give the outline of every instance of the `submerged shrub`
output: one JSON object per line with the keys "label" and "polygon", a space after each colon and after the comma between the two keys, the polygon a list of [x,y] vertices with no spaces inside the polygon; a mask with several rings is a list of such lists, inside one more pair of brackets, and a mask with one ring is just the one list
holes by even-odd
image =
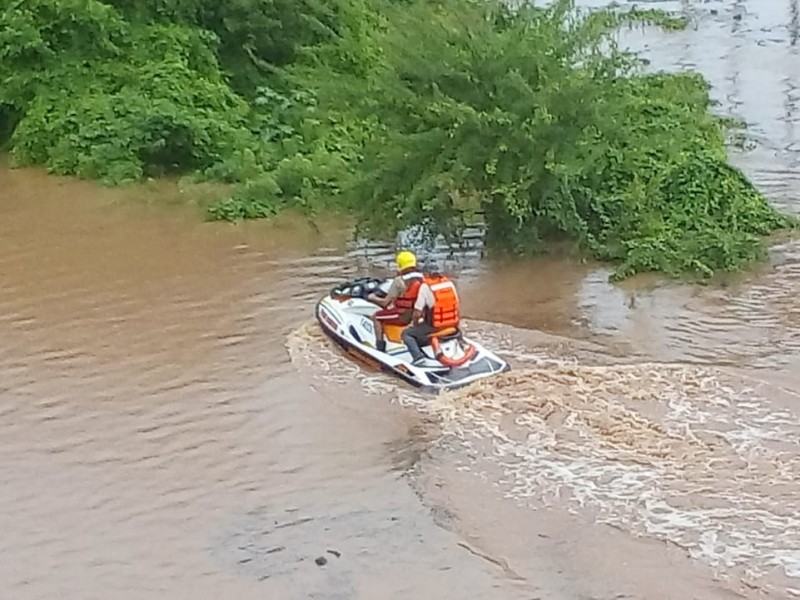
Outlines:
{"label": "submerged shrub", "polygon": [[194,172],[200,177],[238,184],[232,196],[207,208],[209,219],[267,218],[285,207],[342,206],[358,216],[361,230],[389,237],[405,226],[423,223],[441,233],[456,234],[465,222],[484,221],[490,249],[519,253],[539,252],[567,240],[595,257],[617,263],[617,278],[648,270],[702,275],[741,268],[764,255],[764,236],[795,221],[777,213],[741,172],[728,164],[725,141],[727,121],[710,114],[709,84],[698,74],[645,73],[637,57],[617,48],[615,34],[625,24],[648,23],[675,30],[686,20],[651,9],[578,11],[571,0],[557,0],[546,8],[512,7],[498,0],[243,0],[230,5],[208,0],[31,0],[13,3],[0,16],[0,126],[17,164],[44,164],[53,171],[117,183],[170,172]]}
{"label": "submerged shrub", "polygon": [[655,13],[616,15],[607,11],[580,14],[569,0],[560,1],[546,9],[524,7],[514,12],[492,3],[451,0],[445,12],[440,5],[418,2],[415,10],[399,9],[387,20],[395,26],[384,33],[385,62],[370,86],[368,101],[360,103],[365,114],[378,113],[389,127],[369,145],[352,189],[363,218],[377,230],[401,227],[431,218],[444,229],[480,212],[488,228],[488,241],[493,248],[522,253],[540,251],[554,241],[572,240],[596,258],[618,262],[617,278],[648,270],[705,275],[741,268],[764,255],[763,235],[794,223],[776,212],[740,171],[727,164],[724,121],[710,113],[709,84],[698,74],[644,73],[635,58],[616,49],[614,32],[621,21],[640,18],[652,21]]}

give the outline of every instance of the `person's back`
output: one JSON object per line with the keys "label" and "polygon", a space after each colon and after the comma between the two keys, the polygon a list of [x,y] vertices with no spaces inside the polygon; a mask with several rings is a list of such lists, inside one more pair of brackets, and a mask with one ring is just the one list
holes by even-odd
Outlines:
{"label": "person's back", "polygon": [[[458,294],[454,282],[448,277],[441,275],[425,275],[423,284],[427,289],[425,293],[425,300],[428,305],[428,313],[425,317],[426,321],[434,330],[439,330],[453,327],[457,328],[460,323],[460,304]],[[418,297],[422,294],[422,289]]]}
{"label": "person's back", "polygon": [[459,299],[455,285],[451,279],[442,275],[425,275],[417,293],[417,298],[414,304],[410,327],[403,332],[403,340],[412,356],[413,364],[420,364],[426,358],[419,347],[427,342],[429,336],[435,332],[450,328],[458,328],[460,324],[460,306]]}

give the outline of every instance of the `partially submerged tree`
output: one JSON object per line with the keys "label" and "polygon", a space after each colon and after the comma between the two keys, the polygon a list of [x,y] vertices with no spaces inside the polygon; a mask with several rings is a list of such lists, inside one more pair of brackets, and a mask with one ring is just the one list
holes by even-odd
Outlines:
{"label": "partially submerged tree", "polygon": [[264,218],[285,206],[343,206],[358,216],[362,226],[388,237],[406,225],[425,223],[440,231],[455,234],[466,221],[484,220],[490,248],[520,253],[539,252],[565,240],[598,258],[618,263],[618,277],[646,270],[704,275],[741,268],[764,254],[763,236],[794,222],[774,211],[742,173],[728,164],[723,134],[725,122],[711,113],[708,84],[697,74],[644,73],[636,57],[616,47],[615,33],[624,22],[647,21],[675,28],[681,21],[654,11],[619,13],[607,10],[580,13],[570,0],[557,0],[547,8],[517,7],[495,0],[244,0],[222,3],[207,0],[9,0],[0,18],[0,133],[9,143],[17,164],[45,164],[53,171],[117,183],[172,171],[241,184],[234,196],[209,208],[212,219]]}

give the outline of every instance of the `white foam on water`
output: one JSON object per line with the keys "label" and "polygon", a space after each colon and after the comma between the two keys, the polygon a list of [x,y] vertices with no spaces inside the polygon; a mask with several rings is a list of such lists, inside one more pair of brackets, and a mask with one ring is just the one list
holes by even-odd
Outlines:
{"label": "white foam on water", "polygon": [[324,334],[314,321],[302,326],[289,335],[286,346],[293,363],[307,375],[317,381],[343,385],[358,381],[365,393],[371,395],[377,395],[391,393],[397,389],[395,382],[381,372],[370,372],[357,362],[348,358],[339,347]]}
{"label": "white foam on water", "polygon": [[321,348],[316,336],[302,338],[313,347],[294,342],[294,355],[323,378],[350,381],[358,377],[368,393],[393,391],[396,401],[437,420],[443,441],[459,453],[461,465],[498,485],[508,499],[527,504],[565,504],[572,510],[592,510],[599,522],[683,546],[691,556],[712,566],[720,576],[735,575],[755,586],[761,577],[777,567],[789,578],[800,577],[800,457],[800,421],[788,409],[775,410],[765,398],[732,377],[712,368],[651,363],[608,366],[581,366],[574,357],[564,358],[517,345],[501,326],[471,334],[519,363],[512,371],[459,390],[434,396],[417,394],[386,376],[367,374],[331,347]]}

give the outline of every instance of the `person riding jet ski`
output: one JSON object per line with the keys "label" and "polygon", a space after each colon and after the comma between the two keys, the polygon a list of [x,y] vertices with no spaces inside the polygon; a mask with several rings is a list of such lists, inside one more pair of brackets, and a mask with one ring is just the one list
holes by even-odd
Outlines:
{"label": "person riding jet ski", "polygon": [[382,307],[372,317],[376,341],[376,349],[382,352],[386,352],[386,341],[384,337],[384,324],[390,324],[404,326],[411,322],[413,308],[417,298],[417,294],[423,281],[423,275],[417,266],[417,259],[413,252],[405,250],[399,252],[396,256],[396,263],[399,271],[385,297],[381,297],[370,293],[367,299]]}
{"label": "person riding jet ski", "polygon": [[436,274],[425,274],[421,281],[415,280],[414,286],[416,295],[411,318],[412,325],[403,331],[402,338],[412,357],[414,366],[424,365],[426,358],[419,346],[426,344],[433,333],[449,330],[457,331],[460,323],[460,305],[458,295],[453,281],[444,275]]}

